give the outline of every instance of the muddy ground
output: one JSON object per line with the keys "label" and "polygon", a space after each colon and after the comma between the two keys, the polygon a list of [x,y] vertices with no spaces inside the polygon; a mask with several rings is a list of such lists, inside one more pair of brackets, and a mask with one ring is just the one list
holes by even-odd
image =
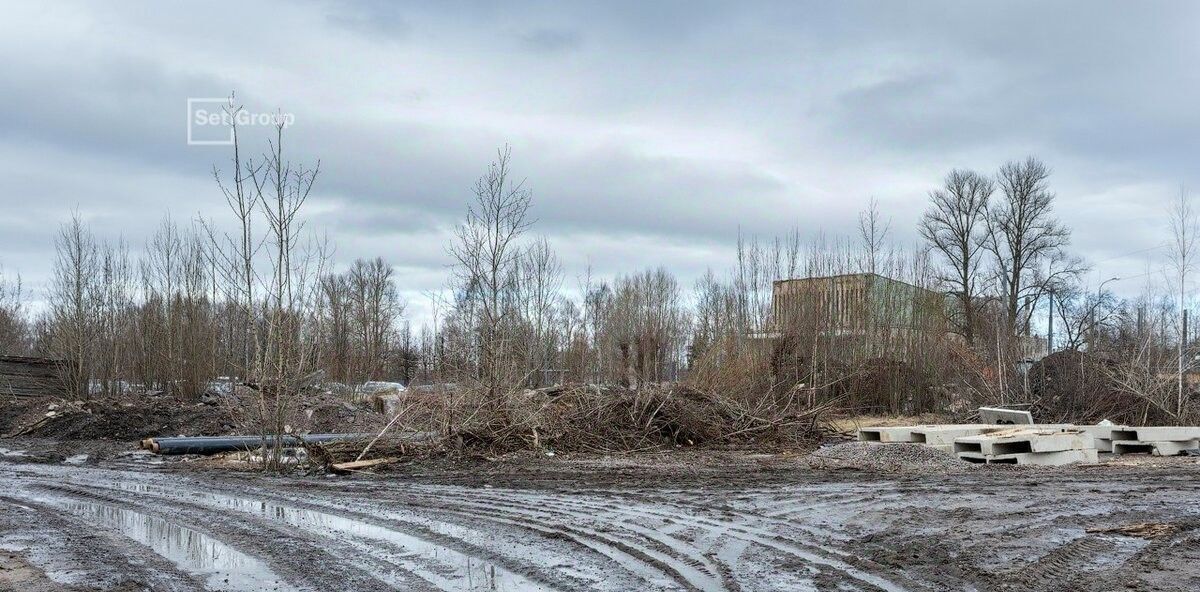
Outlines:
{"label": "muddy ground", "polygon": [[0,442],[0,557],[0,590],[614,590],[1200,590],[1200,464],[1189,458],[1126,461],[1100,466],[1025,470],[1012,467],[977,466],[969,470],[886,473],[812,467],[797,455],[679,453],[637,457],[533,457],[405,467],[386,476],[274,477],[201,468],[205,464],[93,449],[89,457],[18,453],[20,446],[38,448],[38,442]]}

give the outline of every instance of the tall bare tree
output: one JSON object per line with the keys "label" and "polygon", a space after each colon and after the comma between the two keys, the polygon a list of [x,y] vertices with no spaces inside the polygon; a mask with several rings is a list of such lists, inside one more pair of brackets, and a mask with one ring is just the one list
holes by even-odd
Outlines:
{"label": "tall bare tree", "polygon": [[475,185],[473,201],[469,204],[465,222],[456,229],[454,242],[448,250],[457,264],[456,273],[462,293],[470,301],[464,304],[476,310],[479,335],[479,375],[490,403],[495,403],[506,381],[511,379],[509,363],[514,345],[502,328],[515,309],[512,299],[519,282],[519,260],[521,253],[518,240],[531,224],[528,214],[532,196],[522,181],[513,181],[510,168],[511,149],[507,146],[497,151],[497,158]]}
{"label": "tall bare tree", "polygon": [[52,332],[50,345],[54,354],[71,361],[71,370],[67,378],[69,390],[77,396],[90,397],[90,379],[97,336],[96,309],[99,267],[96,239],[83,222],[79,212],[74,212],[70,221],[62,226],[55,241],[56,257],[49,293],[50,313]]}
{"label": "tall bare tree", "polygon": [[1177,310],[1181,316],[1179,320],[1179,329],[1175,411],[1176,417],[1182,415],[1185,398],[1185,382],[1184,377],[1189,365],[1185,319],[1186,315],[1189,276],[1195,267],[1198,247],[1197,241],[1200,236],[1200,222],[1186,190],[1181,188],[1178,199],[1172,203],[1170,214],[1171,237],[1169,257],[1172,275],[1171,282],[1175,289]]}
{"label": "tall bare tree", "polygon": [[955,329],[971,345],[975,340],[977,317],[980,305],[979,298],[982,291],[981,273],[987,236],[988,203],[995,186],[990,179],[974,171],[955,169],[946,176],[943,187],[929,192],[931,204],[919,223],[919,232],[937,254],[943,259],[946,266],[939,278],[959,301],[959,308],[955,317]]}
{"label": "tall bare tree", "polygon": [[1000,199],[992,201],[988,214],[988,249],[992,254],[1005,308],[1006,331],[1010,336],[1016,334],[1033,307],[1049,288],[1065,276],[1079,272],[1078,265],[1047,267],[1048,263],[1064,262],[1064,248],[1070,243],[1070,232],[1053,214],[1054,195],[1047,185],[1051,170],[1037,158],[1030,157],[1022,161],[1011,161],[1002,166],[997,175],[997,183],[1002,195]]}

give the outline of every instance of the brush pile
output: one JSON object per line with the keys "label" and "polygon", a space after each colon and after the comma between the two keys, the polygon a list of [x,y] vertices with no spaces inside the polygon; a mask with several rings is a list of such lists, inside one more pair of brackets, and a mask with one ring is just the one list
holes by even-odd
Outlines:
{"label": "brush pile", "polygon": [[500,451],[526,449],[608,453],[645,451],[663,447],[735,445],[741,443],[791,445],[812,441],[817,433],[818,419],[825,408],[799,408],[763,404],[747,405],[744,401],[725,398],[684,385],[656,385],[637,389],[591,385],[567,385],[543,389],[527,390],[491,404],[479,399],[475,412],[461,415],[465,419],[452,430],[464,446],[478,446]]}

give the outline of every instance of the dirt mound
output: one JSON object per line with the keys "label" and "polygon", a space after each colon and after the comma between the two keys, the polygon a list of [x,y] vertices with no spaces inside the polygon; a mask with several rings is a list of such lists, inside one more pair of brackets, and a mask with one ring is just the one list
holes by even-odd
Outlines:
{"label": "dirt mound", "polygon": [[875,472],[894,472],[917,471],[942,473],[968,470],[972,465],[958,460],[950,453],[917,444],[896,443],[892,444],[884,444],[861,442],[849,442],[821,448],[813,452],[806,460],[806,464],[812,468],[854,469]]}
{"label": "dirt mound", "polygon": [[[202,404],[182,404],[170,398],[146,398],[141,400],[51,401],[39,401],[26,410],[24,425],[10,426],[9,433],[16,435],[47,438],[83,440],[133,440],[162,434],[214,435],[228,432],[235,425],[229,413],[215,406]],[[29,411],[36,411],[36,420],[30,422]]]}
{"label": "dirt mound", "polygon": [[[0,434],[66,440],[119,440],[132,441],[155,436],[196,435],[224,435],[248,432],[244,411],[250,402],[231,397],[225,400],[200,403],[185,403],[171,397],[146,395],[88,401],[29,399],[0,402],[5,420],[0,422]],[[367,403],[350,403],[331,395],[324,394],[307,397],[296,406],[288,424],[295,431],[305,433],[334,432],[368,432],[380,430],[386,423],[386,417],[378,413]]]}

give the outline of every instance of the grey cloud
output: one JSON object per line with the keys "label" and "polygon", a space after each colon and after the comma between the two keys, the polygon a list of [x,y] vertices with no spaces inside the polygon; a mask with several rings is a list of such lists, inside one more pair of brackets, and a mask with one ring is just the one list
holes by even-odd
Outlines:
{"label": "grey cloud", "polygon": [[[956,165],[991,171],[1005,160],[1037,152],[1054,167],[1060,215],[1074,226],[1080,252],[1101,259],[1160,242],[1162,206],[1181,182],[1199,188],[1200,114],[1192,104],[1200,89],[1200,52],[1190,28],[1200,14],[1196,5],[1061,3],[709,3],[417,3],[362,0],[254,8],[287,14],[287,29],[247,36],[198,25],[211,40],[177,39],[179,18],[149,18],[134,8],[79,5],[80,29],[21,13],[17,24],[0,25],[5,51],[35,48],[0,65],[0,152],[4,186],[0,202],[11,214],[0,226],[0,263],[31,278],[50,266],[54,227],[78,205],[107,236],[124,235],[136,246],[167,210],[182,220],[200,213],[221,221],[223,205],[209,175],[213,163],[225,167],[229,150],[184,145],[184,100],[190,96],[221,96],[233,90],[253,109],[297,109],[298,122],[287,139],[293,160],[323,163],[311,220],[339,245],[339,260],[382,254],[424,290],[445,274],[444,239],[463,213],[472,186],[500,144],[513,144],[515,169],[533,188],[538,232],[549,234],[577,273],[589,263],[609,272],[665,262],[687,276],[727,257],[738,232],[766,236],[798,226],[807,234],[847,235],[869,195],[880,197],[898,240],[909,242],[927,190]],[[265,147],[265,135],[254,129],[245,137],[251,154]]]}
{"label": "grey cloud", "polygon": [[385,41],[396,41],[409,37],[412,27],[406,17],[406,12],[404,3],[382,0],[353,0],[349,2],[334,3],[327,6],[326,20],[332,25]]}
{"label": "grey cloud", "polygon": [[575,31],[546,28],[538,28],[521,34],[520,39],[525,48],[538,52],[551,52],[556,53],[577,48],[581,42],[579,34]]}

